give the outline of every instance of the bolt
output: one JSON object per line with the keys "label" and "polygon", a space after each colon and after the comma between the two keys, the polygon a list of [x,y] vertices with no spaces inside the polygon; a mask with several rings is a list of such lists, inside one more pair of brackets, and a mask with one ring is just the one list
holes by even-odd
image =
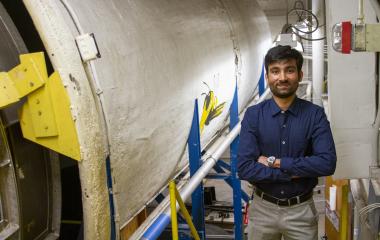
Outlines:
{"label": "bolt", "polygon": [[36,101],[36,104],[39,104],[40,102],[40,100],[38,98]]}
{"label": "bolt", "polygon": [[42,112],[40,111],[38,111],[38,115],[41,116],[42,114]]}
{"label": "bolt", "polygon": [[48,130],[48,126],[45,126],[45,130]]}
{"label": "bolt", "polygon": [[29,82],[30,87],[33,87],[34,85],[34,83],[33,82]]}

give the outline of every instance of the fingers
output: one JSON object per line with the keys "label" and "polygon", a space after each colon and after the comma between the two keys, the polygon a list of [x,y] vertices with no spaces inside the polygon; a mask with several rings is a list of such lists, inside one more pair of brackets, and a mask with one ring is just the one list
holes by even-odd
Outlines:
{"label": "fingers", "polygon": [[267,157],[263,156],[260,156],[257,161],[262,164],[266,166],[268,166]]}

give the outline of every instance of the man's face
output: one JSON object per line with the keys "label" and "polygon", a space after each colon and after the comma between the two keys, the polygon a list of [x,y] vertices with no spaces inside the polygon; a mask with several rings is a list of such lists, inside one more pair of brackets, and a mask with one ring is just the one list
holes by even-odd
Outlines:
{"label": "man's face", "polygon": [[287,98],[294,95],[303,76],[303,71],[298,72],[296,61],[295,59],[285,59],[281,60],[271,63],[268,67],[268,71],[266,74],[266,79],[269,86],[274,96],[281,98]]}

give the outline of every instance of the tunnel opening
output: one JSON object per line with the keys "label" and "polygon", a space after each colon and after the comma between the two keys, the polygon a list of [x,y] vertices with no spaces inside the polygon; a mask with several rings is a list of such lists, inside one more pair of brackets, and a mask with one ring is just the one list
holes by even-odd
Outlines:
{"label": "tunnel opening", "polygon": [[[82,204],[78,162],[23,138],[18,117],[18,111],[26,99],[22,99],[19,103],[0,110],[0,128],[2,133],[0,139],[0,239],[11,239],[31,239],[35,240],[44,239],[83,239]],[[39,35],[22,1],[18,0],[1,0],[0,5],[0,71],[8,71],[19,64],[19,55],[30,52],[44,52],[48,76],[53,72],[53,68]],[[3,168],[2,164],[11,168]],[[12,232],[8,229],[13,226]]]}
{"label": "tunnel opening", "polygon": [[81,195],[81,191],[78,166],[76,161],[60,154],[61,183],[62,189],[62,203],[60,237],[61,240],[77,239],[78,240],[83,239],[83,231],[82,216],[83,218]]}

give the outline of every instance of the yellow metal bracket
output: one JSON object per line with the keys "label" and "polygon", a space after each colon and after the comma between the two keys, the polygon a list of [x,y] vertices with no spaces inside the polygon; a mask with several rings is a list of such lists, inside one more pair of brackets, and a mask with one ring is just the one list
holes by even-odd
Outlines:
{"label": "yellow metal bracket", "polygon": [[192,235],[195,240],[200,240],[200,238],[193,223],[190,215],[187,210],[185,205],[177,189],[174,181],[172,179],[169,184],[170,200],[171,212],[172,234],[172,239],[174,240],[178,240],[178,224],[177,219],[176,200],[177,200],[180,207],[181,212],[190,228]]}
{"label": "yellow metal bracket", "polygon": [[20,55],[20,64],[8,72],[0,72],[0,109],[7,107],[19,101],[26,96],[27,100],[23,105],[20,112],[20,123],[24,137],[36,143],[44,146],[57,152],[79,161],[80,159],[80,152],[79,143],[73,118],[71,114],[69,98],[60,78],[59,74],[55,71],[49,78],[47,73],[45,60],[42,52]]}

